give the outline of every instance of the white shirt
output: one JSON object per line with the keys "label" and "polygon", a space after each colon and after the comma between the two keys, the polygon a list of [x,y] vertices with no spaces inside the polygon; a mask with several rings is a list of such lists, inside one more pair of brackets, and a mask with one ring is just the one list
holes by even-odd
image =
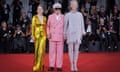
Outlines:
{"label": "white shirt", "polygon": [[60,20],[60,15],[56,15],[56,20]]}
{"label": "white shirt", "polygon": [[87,32],[92,32],[91,27],[91,25],[88,25],[86,33]]}
{"label": "white shirt", "polygon": [[39,19],[42,24],[43,24],[43,16],[39,16]]}

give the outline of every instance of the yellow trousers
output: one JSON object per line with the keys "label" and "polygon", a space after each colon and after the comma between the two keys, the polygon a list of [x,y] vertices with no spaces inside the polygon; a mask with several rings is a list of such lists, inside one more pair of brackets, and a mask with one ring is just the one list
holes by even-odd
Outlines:
{"label": "yellow trousers", "polygon": [[41,33],[40,37],[35,40],[35,56],[34,54],[35,59],[35,61],[34,59],[35,64],[33,68],[33,71],[36,71],[34,72],[39,71],[43,72],[43,71],[44,57],[46,45],[46,36],[44,32],[41,32]]}

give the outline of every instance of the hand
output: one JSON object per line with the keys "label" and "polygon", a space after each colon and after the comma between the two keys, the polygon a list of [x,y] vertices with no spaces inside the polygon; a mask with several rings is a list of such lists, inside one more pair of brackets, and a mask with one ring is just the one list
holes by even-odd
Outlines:
{"label": "hand", "polygon": [[49,35],[47,35],[47,38],[50,39],[52,37]]}
{"label": "hand", "polygon": [[114,30],[110,30],[111,33],[115,33],[115,31]]}
{"label": "hand", "polygon": [[8,36],[7,35],[6,32],[3,36],[4,37]]}
{"label": "hand", "polygon": [[83,34],[80,38],[81,41],[83,38]]}
{"label": "hand", "polygon": [[66,34],[65,36],[64,34],[64,40],[68,39],[67,38]]}
{"label": "hand", "polygon": [[112,32],[112,30],[109,30],[109,32]]}
{"label": "hand", "polygon": [[101,33],[99,32],[101,31],[97,30],[97,34]]}
{"label": "hand", "polygon": [[27,22],[26,18],[24,21],[25,22]]}
{"label": "hand", "polygon": [[90,31],[89,36],[93,34],[91,33]]}
{"label": "hand", "polygon": [[35,42],[37,40],[34,38],[31,39]]}

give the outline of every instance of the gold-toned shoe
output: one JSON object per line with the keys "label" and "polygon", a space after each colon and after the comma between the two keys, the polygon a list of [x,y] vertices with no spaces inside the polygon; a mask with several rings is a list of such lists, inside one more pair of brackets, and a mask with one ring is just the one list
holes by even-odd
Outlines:
{"label": "gold-toned shoe", "polygon": [[34,66],[33,68],[33,72],[35,72],[39,71],[39,67],[38,66]]}

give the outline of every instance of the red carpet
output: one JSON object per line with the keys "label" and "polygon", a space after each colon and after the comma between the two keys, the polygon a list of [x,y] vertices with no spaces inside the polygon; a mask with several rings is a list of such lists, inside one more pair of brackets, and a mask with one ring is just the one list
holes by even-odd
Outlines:
{"label": "red carpet", "polygon": [[[81,53],[79,57],[79,62],[78,64],[79,68],[79,72],[120,72],[120,53]],[[0,57],[0,72],[32,72],[33,58],[33,54],[7,54],[5,55],[1,54]],[[66,53],[64,56],[64,59],[63,72],[70,72],[70,68],[69,68],[70,66],[68,58],[68,56]],[[46,71],[44,72],[47,72],[48,64],[48,55],[46,55],[45,60],[45,67]]]}

